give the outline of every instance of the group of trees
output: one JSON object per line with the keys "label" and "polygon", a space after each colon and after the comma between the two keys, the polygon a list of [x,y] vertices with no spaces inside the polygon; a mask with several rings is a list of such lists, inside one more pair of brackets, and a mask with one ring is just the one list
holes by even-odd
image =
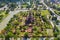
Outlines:
{"label": "group of trees", "polygon": [[13,11],[17,6],[17,4],[15,3],[10,3],[12,4],[8,4],[8,8]]}

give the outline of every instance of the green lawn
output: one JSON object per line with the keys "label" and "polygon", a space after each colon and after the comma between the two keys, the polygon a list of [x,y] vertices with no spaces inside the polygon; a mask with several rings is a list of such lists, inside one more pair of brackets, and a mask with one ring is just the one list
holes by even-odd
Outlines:
{"label": "green lawn", "polygon": [[43,16],[50,15],[49,11],[47,10],[41,10],[41,15]]}

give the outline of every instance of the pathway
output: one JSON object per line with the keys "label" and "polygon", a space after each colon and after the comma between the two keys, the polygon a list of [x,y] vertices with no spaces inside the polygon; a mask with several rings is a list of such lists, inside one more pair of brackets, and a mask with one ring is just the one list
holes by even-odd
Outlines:
{"label": "pathway", "polygon": [[16,10],[14,11],[10,11],[8,16],[0,23],[0,31],[4,29],[7,25],[9,21],[10,21],[13,16],[14,15],[21,11],[24,11],[22,12],[27,11],[29,10]]}

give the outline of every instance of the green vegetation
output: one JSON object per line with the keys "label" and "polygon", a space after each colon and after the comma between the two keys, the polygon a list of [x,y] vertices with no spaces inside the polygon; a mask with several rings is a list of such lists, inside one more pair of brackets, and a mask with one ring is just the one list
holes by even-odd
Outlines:
{"label": "green vegetation", "polygon": [[16,3],[12,3],[8,5],[9,9],[9,10],[13,11],[17,6],[17,4]]}
{"label": "green vegetation", "polygon": [[27,8],[28,6],[27,2],[26,4],[25,2],[24,5],[23,3],[21,7],[23,8]]}
{"label": "green vegetation", "polygon": [[7,10],[5,11],[0,11],[0,22],[6,17],[7,17],[9,11]]}
{"label": "green vegetation", "polygon": [[56,10],[54,10],[57,15],[60,15],[60,11]]}
{"label": "green vegetation", "polygon": [[50,15],[49,11],[47,10],[41,10],[41,15],[44,16]]}
{"label": "green vegetation", "polygon": [[[36,10],[32,10],[31,12],[20,12],[18,14],[14,15],[14,17],[10,20],[10,22],[7,24],[7,27],[4,29],[5,31],[4,33],[6,32],[8,32],[6,33],[7,35],[4,36],[14,37],[15,36],[15,37],[21,37],[21,36],[25,36],[25,37],[31,37],[31,36],[36,37],[37,36],[39,37],[39,36],[53,36],[53,30],[51,24],[48,21],[44,21],[45,19],[44,18],[43,19],[40,17],[41,15],[45,17],[46,13],[41,11],[41,13],[39,11],[38,12]],[[42,15],[41,13],[44,13],[45,15]],[[47,13],[49,12],[46,10]],[[49,31],[52,33],[50,34]],[[50,30],[48,30],[49,28]],[[51,29],[52,31],[50,31]],[[42,20],[43,20],[43,23]],[[31,18],[29,19],[29,18]],[[46,17],[47,18],[47,17]],[[44,19],[44,20],[43,20]],[[47,23],[48,22],[48,23]],[[38,40],[38,39],[37,39]]]}
{"label": "green vegetation", "polygon": [[57,7],[60,8],[60,4],[57,4]]}
{"label": "green vegetation", "polygon": [[[5,27],[2,31],[1,29],[0,38],[6,38],[5,40],[9,40],[9,38],[15,38],[13,39],[17,40],[17,38],[25,39],[30,38],[32,39],[30,40],[39,40],[41,37],[41,40],[43,40],[45,37],[46,39],[45,40],[50,40],[50,37],[54,37],[54,40],[60,40],[60,36],[59,38],[60,32],[56,26],[56,23],[58,25],[60,21],[56,19],[58,18],[53,16],[55,15],[51,12],[52,11],[45,9],[47,8],[43,5],[44,4],[37,0],[33,1],[35,0],[31,0],[30,4],[29,2],[23,2],[21,5],[21,10],[27,9],[30,11],[22,11],[24,12],[21,11],[17,14],[14,15],[12,19],[11,17],[11,19],[7,25],[6,28]],[[7,3],[8,9],[9,10],[6,10],[0,11],[0,23],[3,19],[4,21],[5,16],[6,18],[10,10],[11,11],[15,11],[13,10],[17,11],[16,10],[20,10],[20,5],[19,7],[20,3],[19,2],[15,3],[17,2],[11,2],[10,4],[10,1],[8,5]],[[53,3],[48,2],[46,3],[48,7],[51,7],[48,9],[53,8],[54,12],[58,15],[60,15],[60,4],[57,4],[57,5]],[[0,4],[0,7],[2,7],[6,4],[4,3],[0,2],[3,4]],[[54,26],[53,28],[51,24],[53,24],[53,23],[51,22],[54,22]],[[26,0],[28,1],[30,0]],[[7,0],[5,0],[5,1],[6,1]],[[46,2],[46,1],[45,0],[45,2]],[[15,8],[16,8],[17,9],[15,9]],[[31,10],[31,8],[32,8],[32,9]],[[3,40],[4,39],[2,39],[2,40]],[[53,40],[53,39],[52,38],[52,40]]]}
{"label": "green vegetation", "polygon": [[6,3],[1,2],[0,4],[0,8],[6,5],[4,4]]}

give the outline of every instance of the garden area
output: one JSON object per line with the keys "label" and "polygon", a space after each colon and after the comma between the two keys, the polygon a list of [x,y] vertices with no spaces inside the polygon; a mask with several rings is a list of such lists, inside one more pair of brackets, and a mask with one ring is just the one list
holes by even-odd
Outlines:
{"label": "garden area", "polygon": [[[13,37],[13,36],[18,36],[18,37],[21,37],[22,36],[30,37],[30,36],[53,36],[53,30],[52,27],[50,23],[47,23],[47,21],[44,21],[45,19],[43,18],[43,19],[40,17],[41,16],[41,13],[38,12],[37,14],[37,11],[34,12],[34,11],[33,12],[19,12],[18,14],[14,15],[14,17],[9,21],[9,23],[7,24],[7,27],[4,29],[5,30],[5,32],[2,31],[4,33],[8,34],[6,36]],[[52,30],[51,32],[52,32],[52,35],[51,34],[48,34],[47,30],[49,29]],[[43,20],[43,23],[42,20]],[[43,19],[44,19],[44,20]],[[7,33],[6,33],[7,32]]]}
{"label": "garden area", "polygon": [[[37,10],[39,11],[33,10],[25,12],[20,12],[17,14],[12,17],[14,18],[11,18],[11,19],[4,30],[1,31],[0,36],[1,37],[5,38],[3,37],[7,38],[11,38],[12,37],[17,38],[17,37],[21,38],[22,37],[26,39],[26,38],[31,37],[31,40],[36,40],[34,39],[38,40],[39,38],[37,37],[52,37],[57,36],[57,32],[54,32],[53,28],[49,21],[48,22],[49,18],[48,20],[47,15],[51,15],[50,14],[48,10],[39,10],[41,11]],[[45,14],[45,12],[46,12],[46,13]],[[36,38],[35,39],[35,37],[36,37]]]}

